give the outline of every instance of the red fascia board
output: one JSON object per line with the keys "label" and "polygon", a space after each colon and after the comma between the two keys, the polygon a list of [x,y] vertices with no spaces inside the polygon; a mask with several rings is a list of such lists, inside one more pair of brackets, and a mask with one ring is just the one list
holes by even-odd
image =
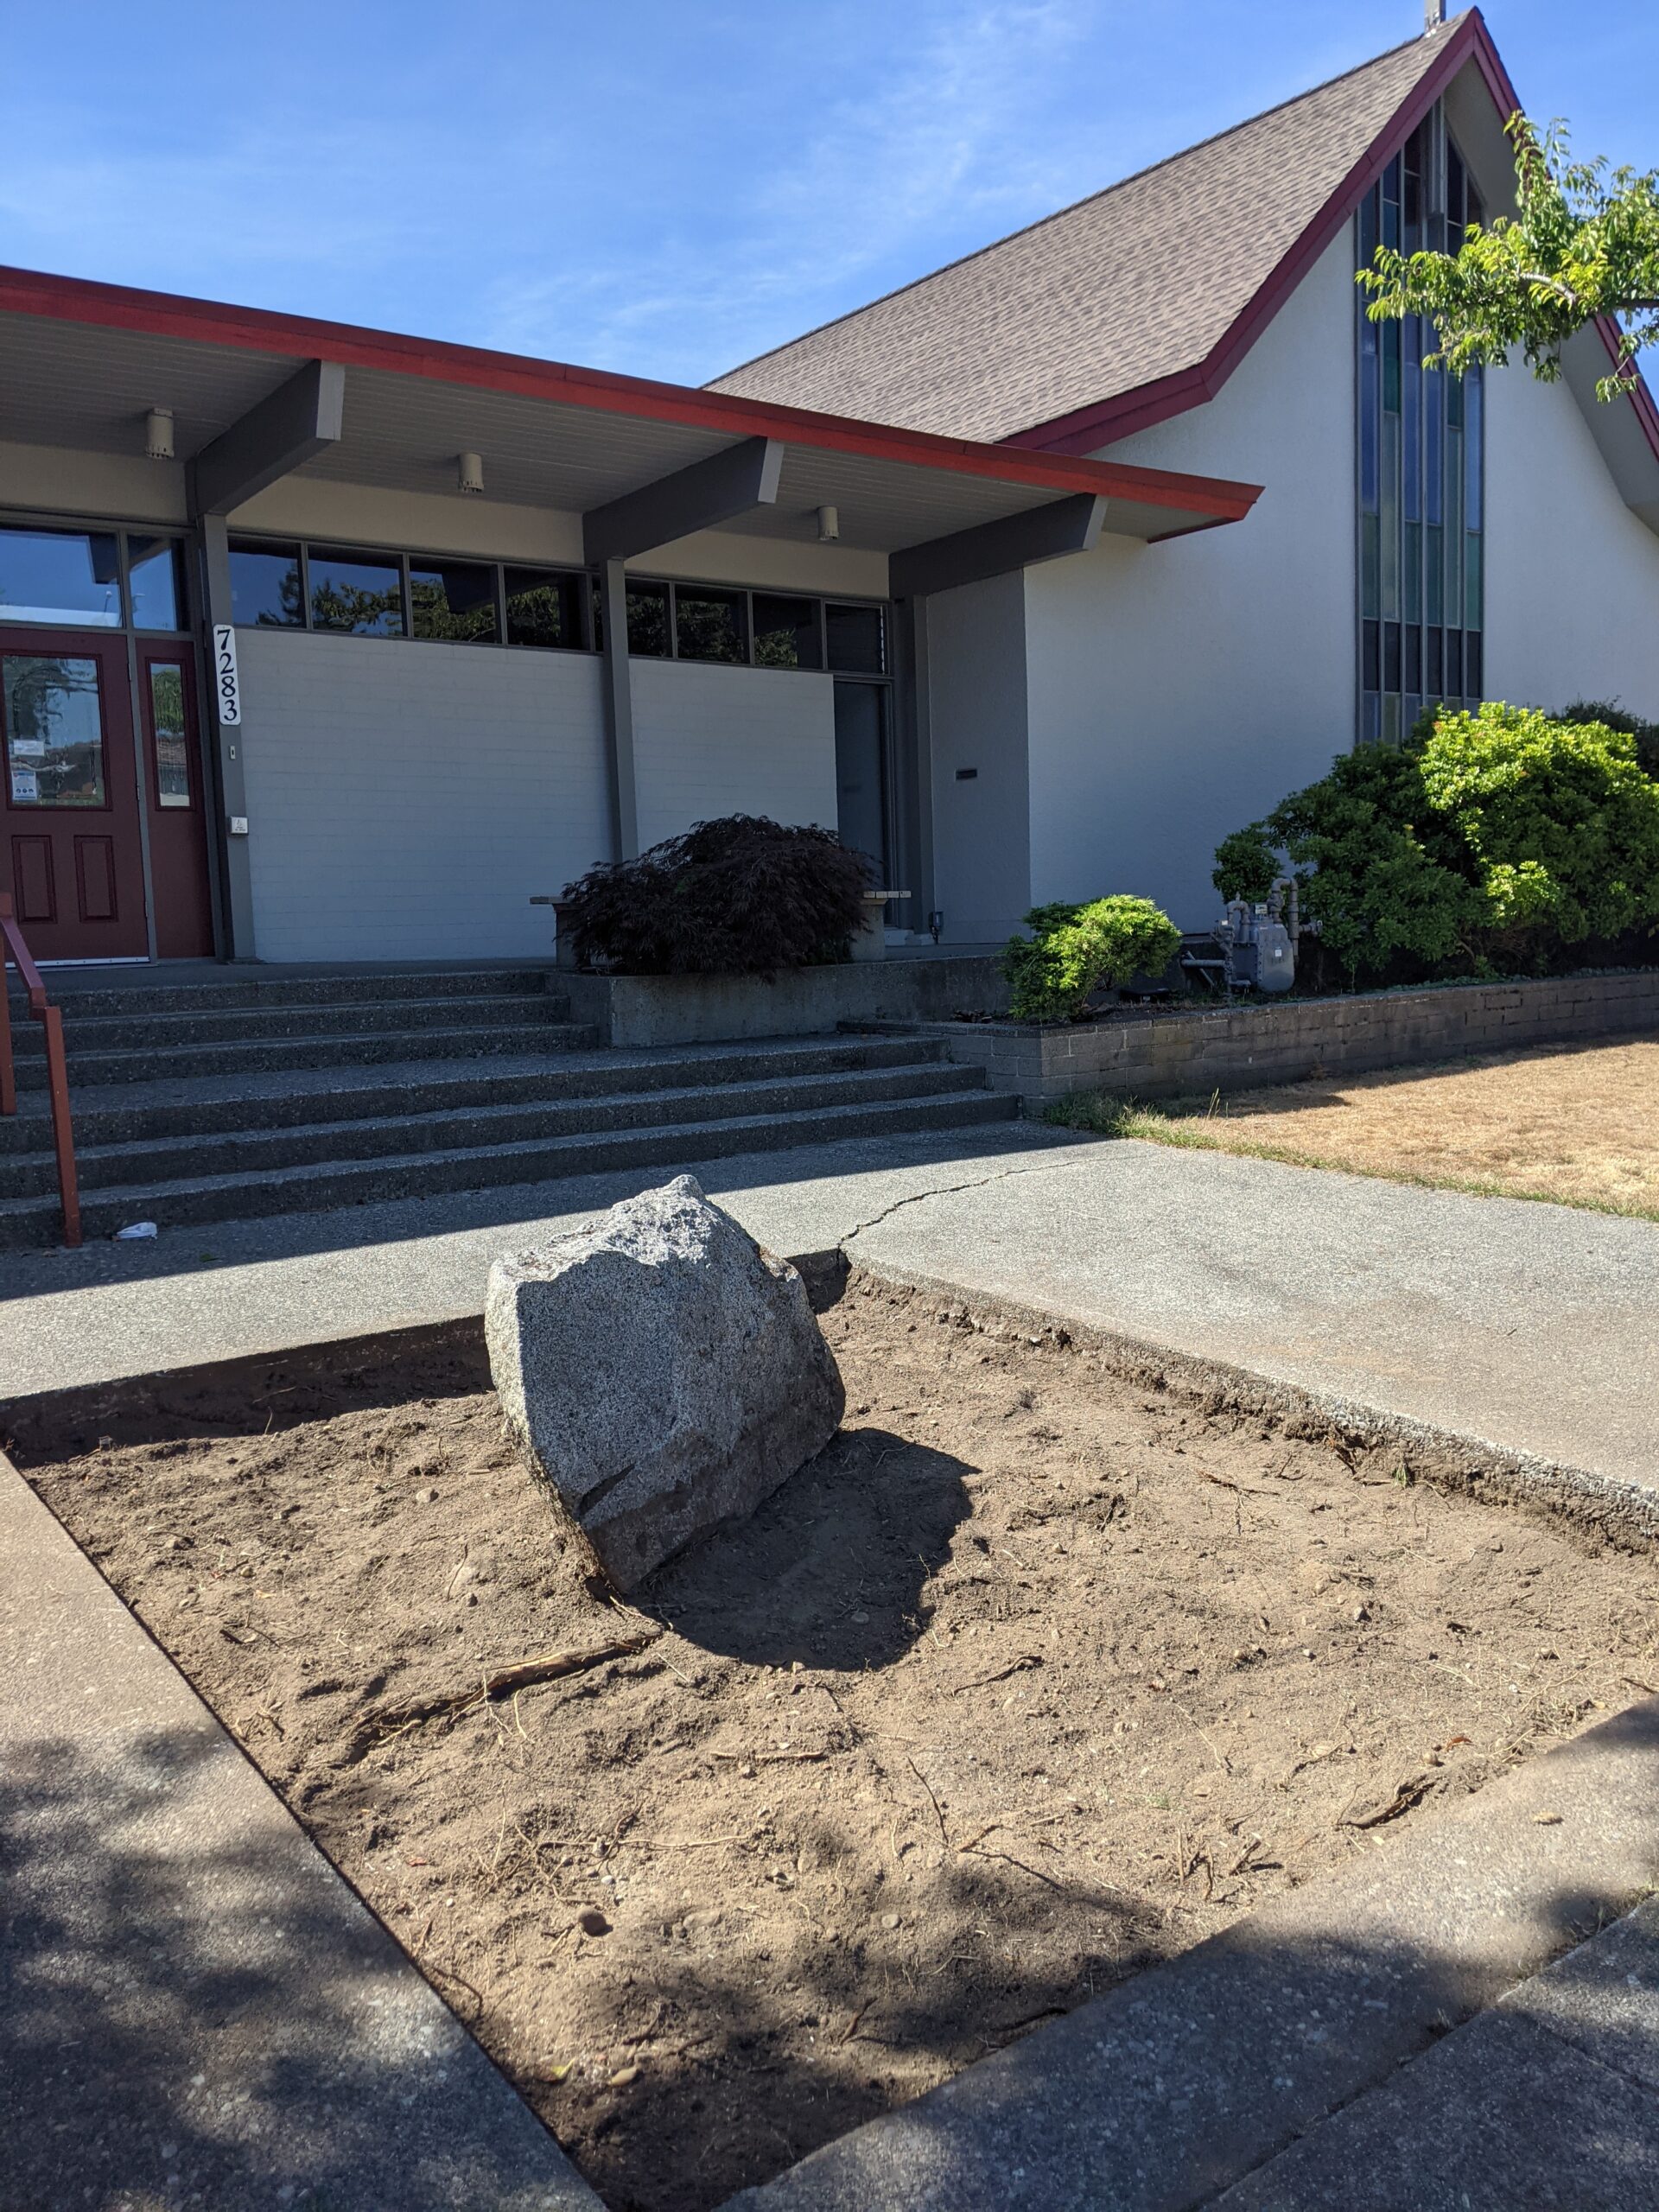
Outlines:
{"label": "red fascia board", "polygon": [[[1200,364],[1014,435],[1007,443],[1051,453],[1080,455],[1205,404],[1216,395],[1335,237],[1397,149],[1467,60],[1473,60],[1504,122],[1522,110],[1520,99],[1478,7],[1457,23],[1444,50],[1212,351]],[[1656,456],[1659,460],[1659,408],[1644,382],[1628,395]],[[1610,322],[1598,325],[1611,355],[1617,356],[1618,327]]]}
{"label": "red fascia board", "polygon": [[1426,73],[1204,360],[1192,367],[1016,434],[1006,442],[1044,451],[1078,454],[1213,399],[1348,219],[1356,204],[1379,176],[1402,140],[1416,126],[1474,50],[1484,43],[1503,84],[1508,84],[1478,10],[1471,10],[1456,28],[1433,66]]}
{"label": "red fascia board", "polygon": [[1248,513],[1262,487],[1119,463],[1087,461],[894,428],[526,357],[55,275],[0,268],[0,311],[289,358],[326,359],[346,365],[715,431],[734,438],[765,436],[802,446],[1063,493],[1084,492],[1170,506],[1231,522]]}

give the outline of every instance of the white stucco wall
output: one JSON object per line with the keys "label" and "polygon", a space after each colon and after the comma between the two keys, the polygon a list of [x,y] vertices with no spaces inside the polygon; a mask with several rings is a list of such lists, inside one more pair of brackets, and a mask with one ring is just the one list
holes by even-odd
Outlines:
{"label": "white stucco wall", "polygon": [[639,836],[645,847],[702,820],[739,811],[767,816],[782,823],[836,826],[836,800],[833,683],[828,676],[634,658],[631,663]]}
{"label": "white stucco wall", "polygon": [[[934,841],[933,904],[944,916],[943,936],[950,943],[987,943],[1005,938],[1032,903],[1027,800],[1026,599],[1023,578],[1016,573],[936,595],[927,601],[928,717]],[[977,771],[969,781],[958,779],[962,769]]]}
{"label": "white stucco wall", "polygon": [[269,960],[547,957],[551,934],[549,912],[527,904],[532,894],[553,893],[610,849],[599,660],[586,656],[239,630],[237,642],[245,704],[241,741],[245,773],[257,955]]}
{"label": "white stucco wall", "polygon": [[1488,696],[1557,709],[1580,698],[1618,699],[1639,715],[1659,719],[1659,538],[1623,503],[1578,402],[1565,383],[1541,384],[1522,365],[1487,376],[1485,687]]}
{"label": "white stucco wall", "polygon": [[1107,458],[1262,483],[1264,492],[1246,521],[1153,546],[1103,537],[1098,550],[1028,570],[1026,582],[1031,777],[1030,887],[1035,901],[1130,892],[1154,898],[1185,928],[1206,926],[1217,903],[1209,878],[1217,841],[1319,773],[1352,741],[1355,722],[1354,296],[1346,235],[1317,264],[1214,402],[1115,445]]}

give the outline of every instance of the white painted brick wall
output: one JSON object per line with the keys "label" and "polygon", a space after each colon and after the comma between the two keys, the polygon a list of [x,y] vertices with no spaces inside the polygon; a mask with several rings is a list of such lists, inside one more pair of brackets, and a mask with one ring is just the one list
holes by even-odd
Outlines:
{"label": "white painted brick wall", "polygon": [[826,676],[633,659],[632,668],[640,840],[645,847],[696,822],[738,811],[768,816],[781,823],[836,825],[836,794],[833,680]]}
{"label": "white painted brick wall", "polygon": [[243,726],[257,953],[266,960],[489,957],[551,953],[551,914],[527,904],[532,893],[553,893],[610,850],[600,663],[588,656],[240,630],[237,637],[245,715]]}

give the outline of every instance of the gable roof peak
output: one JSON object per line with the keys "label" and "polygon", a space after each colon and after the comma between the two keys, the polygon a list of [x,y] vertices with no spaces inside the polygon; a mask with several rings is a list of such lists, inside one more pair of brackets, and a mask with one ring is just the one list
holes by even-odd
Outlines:
{"label": "gable roof peak", "polygon": [[715,391],[824,408],[972,438],[1037,442],[1043,429],[1172,378],[1199,376],[1277,270],[1345,188],[1382,133],[1407,130],[1487,33],[1476,8],[1379,54],[711,380]]}

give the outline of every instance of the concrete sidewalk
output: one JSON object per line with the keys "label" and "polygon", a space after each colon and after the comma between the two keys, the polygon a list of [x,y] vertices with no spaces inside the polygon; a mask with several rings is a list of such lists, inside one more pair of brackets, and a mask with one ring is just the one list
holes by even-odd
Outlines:
{"label": "concrete sidewalk", "polygon": [[1267,2212],[1653,2212],[1659,2201],[1659,1925],[1643,1900],[1659,1882],[1659,1698],[1640,1704],[1489,1785],[1460,1809],[1379,1845],[1339,1872],[1283,1896],[1221,1933],[1030,2034],[924,2096],[827,2145],[771,2182],[731,2198],[726,2212],[1192,2212],[1208,2204]]}
{"label": "concrete sidewalk", "polygon": [[8,2212],[307,2206],[372,2212],[600,2212],[599,2202],[502,2075],[297,1824],[137,1620],[5,1459],[0,1456],[0,1858],[5,1867],[0,1949],[0,2198]]}
{"label": "concrete sidewalk", "polygon": [[[1224,1154],[1067,1137],[1027,1122],[993,1131],[869,1141],[728,1160],[698,1171],[706,1188],[772,1249],[795,1255],[841,1246],[854,1259],[962,1294],[1025,1304],[1153,1348],[1231,1367],[1332,1408],[1427,1428],[1535,1465],[1538,1478],[1610,1497],[1618,1511],[1659,1532],[1659,1227],[1555,1205],[1465,1196]],[[153,1244],[9,1256],[0,1267],[0,1399],[477,1313],[493,1254],[586,1218],[665,1173],[659,1170],[165,1235]]]}
{"label": "concrete sidewalk", "polygon": [[931,1197],[861,1229],[847,1246],[852,1258],[963,1294],[1019,1303],[1199,1360],[1228,1363],[1330,1405],[1375,1412],[1638,1492],[1659,1508],[1659,1226],[1552,1205],[1479,1198],[1239,1157],[1118,1141],[1060,1155],[1034,1173]]}
{"label": "concrete sidewalk", "polygon": [[[0,1254],[0,1406],[18,1396],[480,1313],[489,1263],[497,1254],[573,1226],[676,1172],[657,1167],[436,1198],[169,1230],[149,1243],[92,1243],[75,1251]],[[1017,1121],[985,1128],[844,1141],[696,1164],[697,1179],[770,1248],[788,1255],[828,1249],[901,1200],[1048,1164],[1094,1143]]]}

